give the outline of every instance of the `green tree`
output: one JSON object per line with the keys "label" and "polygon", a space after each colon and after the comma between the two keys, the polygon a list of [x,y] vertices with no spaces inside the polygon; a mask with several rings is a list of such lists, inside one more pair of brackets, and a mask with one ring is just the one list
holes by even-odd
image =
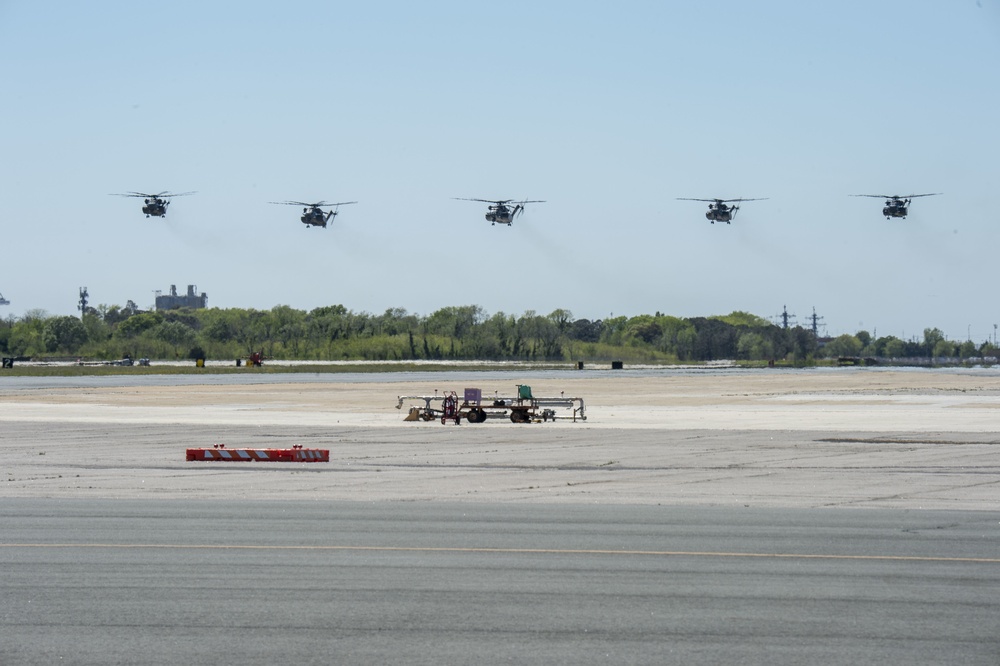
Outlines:
{"label": "green tree", "polygon": [[694,326],[697,334],[692,353],[694,359],[705,361],[736,358],[738,354],[737,345],[739,330],[721,319],[698,317],[690,320]]}
{"label": "green tree", "polygon": [[162,315],[156,312],[145,312],[133,315],[119,324],[114,334],[116,338],[130,340],[155,327],[163,321]]}
{"label": "green tree", "polygon": [[51,352],[76,353],[81,345],[87,342],[88,336],[87,330],[83,322],[75,317],[67,316],[58,316],[45,320],[42,332],[42,340],[45,351]]}
{"label": "green tree", "polygon": [[766,319],[752,314],[740,311],[734,311],[728,315],[713,317],[734,327],[761,328],[765,328],[771,325]]}
{"label": "green tree", "polygon": [[974,358],[980,355],[976,345],[970,340],[961,343],[958,350],[958,355],[964,359]]}
{"label": "green tree", "polygon": [[82,321],[87,333],[87,340],[92,343],[101,344],[107,341],[111,336],[111,328],[103,319],[99,313],[87,313],[82,317]]}
{"label": "green tree", "polygon": [[45,347],[43,336],[44,320],[36,316],[30,317],[26,316],[12,325],[7,343],[8,349],[12,355],[28,357],[44,353]]}
{"label": "green tree", "polygon": [[548,319],[555,325],[560,335],[565,335],[572,321],[572,312],[565,309],[556,309],[548,315]]}
{"label": "green tree", "polygon": [[750,360],[770,360],[776,357],[774,341],[758,332],[749,331],[741,334],[738,340],[737,349],[741,357]]}
{"label": "green tree", "polygon": [[628,321],[628,317],[622,316],[610,317],[602,321],[600,342],[611,345],[618,346],[622,346]]}
{"label": "green tree", "polygon": [[427,319],[425,326],[428,332],[460,339],[468,333],[477,325],[483,321],[486,313],[478,306],[461,306],[457,307],[446,307],[432,313]]}
{"label": "green tree", "polygon": [[271,339],[279,343],[283,351],[287,350],[294,356],[298,356],[300,345],[304,337],[306,329],[305,325],[306,313],[286,305],[279,305],[272,308],[269,317],[271,324],[270,331]]}
{"label": "green tree", "polygon": [[639,315],[628,320],[625,327],[626,333],[626,338],[634,341],[639,340],[646,344],[652,345],[662,336],[663,332],[657,318],[650,315]]}
{"label": "green tree", "polygon": [[175,356],[180,356],[182,351],[186,354],[195,343],[196,336],[195,331],[188,326],[178,321],[165,321],[150,329],[149,334],[152,339],[162,342],[172,347]]}
{"label": "green tree", "polygon": [[828,358],[843,357],[856,357],[860,355],[863,346],[860,340],[854,336],[849,334],[844,334],[827,343],[823,350],[824,355]]}
{"label": "green tree", "polygon": [[924,348],[924,353],[928,356],[935,356],[934,351],[937,344],[945,340],[945,336],[941,330],[937,328],[928,328],[924,330],[924,340],[923,344]]}
{"label": "green tree", "polygon": [[876,347],[879,355],[888,358],[900,358],[904,356],[906,352],[906,346],[905,342],[894,336],[886,336],[877,340]]}
{"label": "green tree", "polygon": [[603,323],[601,320],[596,320],[578,319],[571,324],[568,330],[568,335],[570,338],[584,342],[597,342],[600,340]]}
{"label": "green tree", "polygon": [[811,330],[798,326],[790,328],[785,335],[787,350],[786,354],[790,355],[792,360],[797,363],[804,363],[814,358],[818,349],[818,340]]}
{"label": "green tree", "polygon": [[957,345],[954,343],[941,338],[935,344],[930,355],[935,358],[949,358],[957,356]]}

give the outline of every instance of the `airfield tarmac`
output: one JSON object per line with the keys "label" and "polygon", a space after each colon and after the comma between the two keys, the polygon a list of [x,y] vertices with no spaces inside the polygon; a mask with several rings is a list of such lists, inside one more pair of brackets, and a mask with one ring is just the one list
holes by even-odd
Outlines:
{"label": "airfield tarmac", "polygon": [[[989,370],[894,370],[858,369],[615,372],[407,373],[338,379],[338,375],[270,375],[261,383],[250,374],[215,376],[203,383],[189,376],[115,377],[20,382],[0,377],[0,498],[52,498],[412,501],[619,504],[805,508],[854,507],[996,511],[1000,506],[1000,372]],[[587,421],[514,424],[505,419],[462,425],[402,421],[412,400],[397,410],[397,397],[480,387],[485,396],[514,394],[516,384],[531,384],[534,396],[571,396],[585,399]],[[331,463],[232,463],[186,462],[185,449],[223,443],[228,448],[282,448],[294,445],[330,449]]]}

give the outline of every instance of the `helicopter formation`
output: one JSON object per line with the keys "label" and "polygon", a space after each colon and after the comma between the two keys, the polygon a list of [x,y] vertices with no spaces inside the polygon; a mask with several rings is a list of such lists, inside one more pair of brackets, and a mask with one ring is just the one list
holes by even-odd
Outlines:
{"label": "helicopter formation", "polygon": [[[493,225],[498,224],[512,226],[514,219],[524,213],[527,204],[545,203],[544,200],[519,200],[510,199],[492,200],[476,198],[452,198],[456,200],[477,202],[489,204],[484,218]],[[300,220],[306,227],[315,226],[325,228],[338,215],[340,206],[359,203],[355,201],[331,203],[320,201],[313,203],[294,201],[272,201],[271,204],[304,206]],[[709,202],[705,216],[711,223],[720,222],[731,224],[742,203],[767,200],[768,198],[705,199],[699,198],[677,198],[677,200]],[[144,198],[142,212],[148,217],[165,217],[171,198],[195,194],[196,192],[171,193],[165,191],[155,194],[132,192],[112,195],[116,196]],[[937,196],[943,193],[926,193],[925,194],[891,195],[859,194],[849,196],[879,198],[886,200],[882,212],[886,219],[897,218],[906,219],[913,198]]]}
{"label": "helicopter formation", "polygon": [[[312,203],[294,201],[268,202],[283,205],[295,205],[304,206],[300,221],[307,226],[317,226],[325,228],[330,221],[338,215],[339,206],[358,203],[357,201],[330,203],[323,201]],[[186,192],[173,194],[167,191],[154,194],[134,192],[116,194],[111,196],[133,197],[144,198],[144,204],[141,211],[148,217],[165,217],[171,198],[190,195],[197,192]],[[324,211],[322,207],[329,207],[330,211]]]}

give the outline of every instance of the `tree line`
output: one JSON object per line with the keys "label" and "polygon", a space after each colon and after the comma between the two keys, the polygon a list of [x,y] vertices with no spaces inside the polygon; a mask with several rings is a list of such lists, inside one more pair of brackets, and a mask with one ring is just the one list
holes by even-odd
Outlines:
{"label": "tree line", "polygon": [[101,305],[87,308],[82,317],[52,316],[38,310],[0,321],[0,353],[11,358],[69,356],[105,360],[125,357],[161,359],[190,358],[235,359],[260,351],[267,357],[294,360],[437,360],[556,361],[702,362],[715,360],[778,361],[804,365],[821,358],[855,357],[908,358],[997,356],[994,344],[947,341],[939,329],[925,329],[923,340],[904,341],[892,336],[875,338],[865,331],[825,341],[818,340],[811,330],[800,327],[782,328],[761,317],[739,311],[723,316],[683,318],[661,314],[611,317],[603,320],[575,319],[569,310],[559,309],[544,315],[529,310],[522,314],[490,313],[475,305],[446,307],[422,317],[394,307],[379,315],[352,311],[339,304],[307,311],[281,305],[265,310],[237,308],[185,309],[141,311],[130,301],[125,307]]}

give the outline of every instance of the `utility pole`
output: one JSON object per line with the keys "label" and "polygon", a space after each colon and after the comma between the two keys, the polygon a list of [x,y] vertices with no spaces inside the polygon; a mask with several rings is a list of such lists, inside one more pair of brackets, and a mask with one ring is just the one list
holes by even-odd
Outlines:
{"label": "utility pole", "polygon": [[813,333],[814,337],[818,338],[819,323],[824,319],[816,314],[815,307],[813,307],[813,312],[810,318],[811,324],[811,329]]}
{"label": "utility pole", "polygon": [[782,322],[782,329],[787,330],[790,325],[794,325],[794,320],[795,315],[787,313],[787,306],[783,306],[783,312],[776,317]]}
{"label": "utility pole", "polygon": [[89,293],[88,295],[87,287],[81,287],[79,291],[80,297],[78,308],[81,312],[81,321],[86,313]]}

